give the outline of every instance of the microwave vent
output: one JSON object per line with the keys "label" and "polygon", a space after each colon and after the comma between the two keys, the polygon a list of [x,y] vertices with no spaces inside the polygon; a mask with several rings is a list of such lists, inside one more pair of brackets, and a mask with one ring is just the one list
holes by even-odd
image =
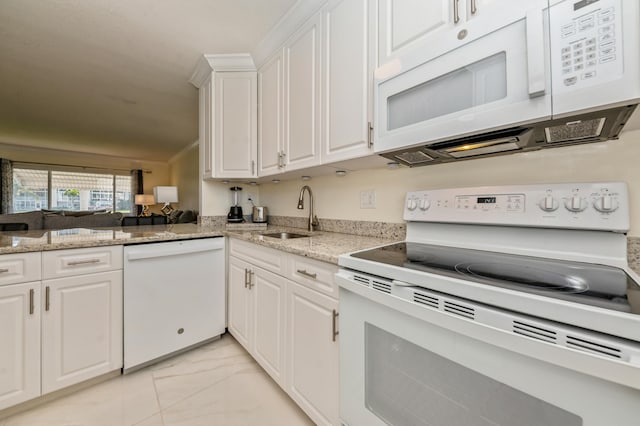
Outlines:
{"label": "microwave vent", "polygon": [[548,143],[575,141],[583,139],[598,138],[601,134],[606,121],[604,117],[596,118],[584,120],[577,120],[568,122],[555,126],[545,127],[545,135]]}
{"label": "microwave vent", "polygon": [[405,164],[412,166],[415,165],[421,165],[430,162],[434,160],[434,158],[422,151],[408,151],[399,153],[394,155],[395,159],[399,160]]}

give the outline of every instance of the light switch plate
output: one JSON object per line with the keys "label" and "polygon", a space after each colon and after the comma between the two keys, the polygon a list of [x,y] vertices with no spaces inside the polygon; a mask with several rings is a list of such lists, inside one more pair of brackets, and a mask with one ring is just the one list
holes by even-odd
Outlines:
{"label": "light switch plate", "polygon": [[376,203],[375,190],[367,190],[365,191],[361,191],[360,194],[360,208],[363,209],[375,209],[376,207]]}

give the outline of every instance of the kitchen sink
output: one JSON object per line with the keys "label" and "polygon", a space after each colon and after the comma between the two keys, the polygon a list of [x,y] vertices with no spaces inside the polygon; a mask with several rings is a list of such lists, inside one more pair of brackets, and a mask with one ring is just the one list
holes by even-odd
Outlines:
{"label": "kitchen sink", "polygon": [[291,239],[298,238],[309,237],[309,235],[293,233],[285,232],[275,232],[271,233],[267,233],[259,234],[265,237],[275,238],[278,239]]}

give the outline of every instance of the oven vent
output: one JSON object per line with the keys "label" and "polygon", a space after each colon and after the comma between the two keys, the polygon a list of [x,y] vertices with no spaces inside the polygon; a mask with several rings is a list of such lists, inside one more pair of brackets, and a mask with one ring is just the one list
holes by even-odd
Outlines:
{"label": "oven vent", "polygon": [[513,320],[513,333],[532,338],[555,344],[557,341],[557,334],[555,331],[538,326],[519,321]]}
{"label": "oven vent", "polygon": [[373,288],[379,291],[390,294],[391,292],[391,284],[375,280],[371,280],[372,288]]}
{"label": "oven vent", "polygon": [[354,281],[355,281],[368,287],[370,287],[370,282],[369,278],[363,276],[355,275],[353,277]]}
{"label": "oven vent", "polygon": [[452,314],[464,317],[470,319],[475,319],[475,309],[471,307],[465,306],[458,303],[454,303],[450,301],[444,300],[444,311]]}
{"label": "oven vent", "polygon": [[578,350],[597,354],[617,359],[622,359],[622,350],[617,348],[600,344],[593,341],[587,340],[583,338],[579,338],[571,335],[567,335],[566,345],[570,348]]}
{"label": "oven vent", "polygon": [[420,304],[428,306],[433,308],[438,309],[439,305],[439,298],[426,294],[421,293],[414,291],[413,296],[413,301]]}

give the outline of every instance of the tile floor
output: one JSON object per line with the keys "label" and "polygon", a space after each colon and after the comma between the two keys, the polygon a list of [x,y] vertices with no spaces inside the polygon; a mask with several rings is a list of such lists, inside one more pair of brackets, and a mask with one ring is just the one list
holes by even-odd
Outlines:
{"label": "tile floor", "polygon": [[314,425],[311,421],[230,335],[226,334],[219,340],[136,372],[115,378],[0,421],[0,426],[108,426],[131,425],[146,426],[179,425],[235,426],[256,425]]}

